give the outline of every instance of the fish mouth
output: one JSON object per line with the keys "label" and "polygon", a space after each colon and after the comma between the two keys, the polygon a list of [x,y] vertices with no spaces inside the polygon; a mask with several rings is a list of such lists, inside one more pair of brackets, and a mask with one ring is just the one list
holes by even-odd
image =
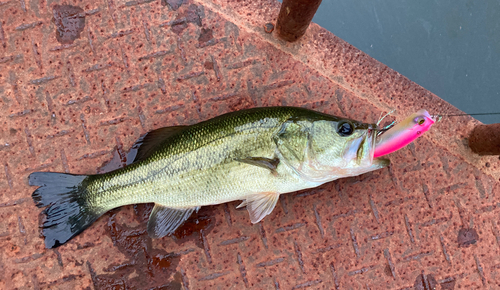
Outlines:
{"label": "fish mouth", "polygon": [[357,150],[357,161],[358,165],[363,165],[367,163],[371,164],[374,158],[376,140],[378,136],[379,131],[376,124],[369,124],[366,128],[366,132],[358,140],[359,144]]}
{"label": "fish mouth", "polygon": [[367,139],[370,140],[371,144],[370,143],[369,157],[370,163],[372,162],[374,158],[375,148],[377,141],[378,136],[380,136],[380,130],[378,129],[376,124],[372,124],[368,127],[367,134]]}

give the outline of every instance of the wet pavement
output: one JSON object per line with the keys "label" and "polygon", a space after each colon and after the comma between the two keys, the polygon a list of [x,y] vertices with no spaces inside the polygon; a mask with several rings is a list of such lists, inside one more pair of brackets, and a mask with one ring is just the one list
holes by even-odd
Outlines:
{"label": "wet pavement", "polygon": [[381,115],[395,109],[387,121],[399,120],[423,107],[433,113],[457,113],[457,109],[313,23],[302,40],[292,44],[278,40],[269,23],[275,23],[279,9],[278,1],[191,0],[72,2],[67,4],[23,0],[0,2],[0,149],[3,171],[0,175],[0,283],[1,289],[383,289],[494,289],[500,284],[500,163],[499,157],[478,157],[467,148],[467,136],[478,122],[470,117],[445,119],[410,146],[389,156],[393,164],[388,168],[353,178],[338,180],[315,189],[283,195],[275,210],[259,224],[252,225],[245,210],[235,209],[238,202],[203,208],[171,237],[153,240],[148,237],[145,226],[151,205],[127,206],[107,213],[88,229],[65,245],[47,251],[39,232],[40,211],[33,203],[26,176],[35,171],[53,171],[88,174],[106,171],[126,164],[128,151],[140,135],[159,127],[195,123],[230,111],[252,107],[278,105],[301,106],[368,122],[376,122]]}

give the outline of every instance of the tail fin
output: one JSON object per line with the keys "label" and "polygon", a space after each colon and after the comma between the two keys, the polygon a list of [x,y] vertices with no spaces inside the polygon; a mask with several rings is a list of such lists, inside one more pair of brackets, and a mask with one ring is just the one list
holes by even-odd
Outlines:
{"label": "tail fin", "polygon": [[55,248],[65,243],[91,225],[102,213],[94,212],[86,201],[87,194],[85,180],[89,176],[83,175],[75,175],[51,172],[35,172],[29,175],[29,185],[40,187],[33,192],[32,197],[37,207],[47,207],[42,212],[46,217],[41,226],[45,241],[46,248]]}

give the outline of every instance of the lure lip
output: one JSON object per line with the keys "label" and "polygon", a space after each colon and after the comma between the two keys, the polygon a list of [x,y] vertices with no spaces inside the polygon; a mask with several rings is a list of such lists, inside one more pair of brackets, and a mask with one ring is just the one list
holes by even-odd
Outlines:
{"label": "lure lip", "polygon": [[426,110],[423,109],[418,112],[423,111],[422,114],[430,120],[432,120],[432,121],[431,125],[435,123],[437,119],[440,115],[430,115],[427,110]]}
{"label": "lure lip", "polygon": [[441,121],[442,117],[443,119],[443,115],[437,114],[435,115],[430,115],[430,117],[434,122],[438,122]]}
{"label": "lure lip", "polygon": [[422,115],[432,122],[429,126],[435,123],[436,122],[436,118],[440,115],[430,115],[427,110],[423,109],[420,110],[413,115]]}

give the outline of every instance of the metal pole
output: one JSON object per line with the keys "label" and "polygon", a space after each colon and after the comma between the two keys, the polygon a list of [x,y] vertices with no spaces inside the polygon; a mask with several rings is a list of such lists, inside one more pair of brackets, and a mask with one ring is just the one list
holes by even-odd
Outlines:
{"label": "metal pole", "polygon": [[318,8],[323,0],[283,0],[276,27],[279,37],[290,42],[294,42],[304,35]]}
{"label": "metal pole", "polygon": [[485,125],[479,125],[474,128],[469,138],[469,146],[472,151],[480,155],[500,155],[500,122],[495,124]]}

